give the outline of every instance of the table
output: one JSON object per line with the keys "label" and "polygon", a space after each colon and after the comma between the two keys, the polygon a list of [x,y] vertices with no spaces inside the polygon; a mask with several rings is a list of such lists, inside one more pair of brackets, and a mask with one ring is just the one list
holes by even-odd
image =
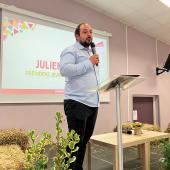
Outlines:
{"label": "table", "polygon": [[[139,135],[130,134],[132,135],[122,133],[122,147],[125,148],[138,145],[140,150],[141,156],[143,163],[143,169],[146,170],[150,170],[150,142],[152,141],[161,139],[166,138],[169,140],[170,140],[170,134],[168,133],[153,131],[142,130],[143,134]],[[113,151],[113,170],[119,170],[118,164],[119,166],[118,154],[117,149],[118,151],[117,138],[117,132],[111,132],[113,133],[108,133],[97,135],[92,136],[88,144],[87,150],[88,152],[88,170],[91,170],[91,145],[93,144],[97,144],[103,146],[110,147]]]}

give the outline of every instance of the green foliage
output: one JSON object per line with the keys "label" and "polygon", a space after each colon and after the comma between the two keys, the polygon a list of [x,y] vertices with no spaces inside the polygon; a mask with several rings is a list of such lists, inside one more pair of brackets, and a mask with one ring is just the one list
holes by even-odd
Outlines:
{"label": "green foliage", "polygon": [[143,125],[143,123],[141,122],[133,122],[132,125],[134,128],[137,127],[142,127]]}
{"label": "green foliage", "polygon": [[[26,153],[26,160],[25,169],[28,170],[45,170],[47,167],[48,159],[49,161],[48,155],[48,151],[55,151],[55,155],[53,158],[52,167],[51,165],[51,170],[69,170],[69,168],[70,164],[74,162],[77,158],[72,154],[80,149],[76,145],[79,141],[80,139],[78,134],[76,134],[74,130],[72,130],[66,134],[66,137],[63,137],[62,134],[61,124],[62,122],[62,116],[60,112],[56,112],[56,117],[55,115],[56,123],[56,134],[54,139],[53,139],[51,134],[47,132],[42,133],[42,137],[38,142],[37,139],[38,139],[36,134],[34,130],[29,133],[29,136],[32,142],[32,144],[30,148],[26,150],[25,155]],[[46,149],[48,146],[49,150],[47,151]]]}
{"label": "green foliage", "polygon": [[48,158],[46,154],[45,153],[45,146],[52,144],[51,137],[52,139],[51,134],[47,133],[49,132],[44,132],[41,139],[40,138],[39,142],[35,143],[37,138],[37,137],[34,130],[29,133],[29,137],[31,138],[32,142],[32,146],[30,148],[26,150],[25,155],[26,153],[26,164],[25,166],[27,170],[41,170],[45,169],[46,165],[48,161]]}
{"label": "green foliage", "polygon": [[56,141],[56,146],[58,150],[54,158],[53,159],[53,165],[52,170],[68,170],[71,163],[73,163],[76,159],[76,157],[71,155],[73,153],[77,151],[78,151],[78,146],[75,145],[80,141],[78,133],[77,135],[74,130],[71,130],[71,131],[67,133],[66,138],[62,137],[62,128],[61,130],[60,125],[62,121],[62,117],[60,113],[58,111],[56,114],[56,137],[57,143]]}
{"label": "green foliage", "polygon": [[160,143],[160,150],[163,157],[160,159],[160,163],[161,167],[162,167],[166,170],[170,170],[170,145],[169,141],[162,140]]}

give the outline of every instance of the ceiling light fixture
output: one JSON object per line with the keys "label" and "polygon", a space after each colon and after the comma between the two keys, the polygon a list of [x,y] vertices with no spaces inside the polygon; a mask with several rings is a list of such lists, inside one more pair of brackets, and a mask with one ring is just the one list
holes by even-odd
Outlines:
{"label": "ceiling light fixture", "polygon": [[160,0],[163,4],[169,7],[170,7],[170,0]]}

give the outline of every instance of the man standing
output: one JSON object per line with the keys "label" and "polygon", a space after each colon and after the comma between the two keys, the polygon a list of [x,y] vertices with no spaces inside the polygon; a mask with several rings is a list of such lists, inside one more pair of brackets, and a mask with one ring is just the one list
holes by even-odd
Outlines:
{"label": "man standing", "polygon": [[79,24],[75,30],[75,34],[76,42],[75,44],[65,49],[62,53],[60,59],[60,71],[61,75],[65,77],[65,89],[64,96],[65,94],[64,101],[64,109],[67,119],[68,126],[69,130],[74,129],[76,133],[80,135],[79,149],[76,156],[76,162],[70,167],[74,170],[83,170],[83,162],[85,154],[86,149],[86,145],[92,135],[96,121],[99,104],[99,96],[98,92],[91,90],[96,88],[98,85],[98,68],[99,58],[97,54],[93,55],[90,46],[92,42],[93,38],[93,34],[91,25],[86,23]]}

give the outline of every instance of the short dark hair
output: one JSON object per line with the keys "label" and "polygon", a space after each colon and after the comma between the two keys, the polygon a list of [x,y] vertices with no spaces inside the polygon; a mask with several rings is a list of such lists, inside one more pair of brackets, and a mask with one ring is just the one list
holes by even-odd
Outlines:
{"label": "short dark hair", "polygon": [[75,32],[75,36],[78,35],[80,35],[80,29],[81,25],[85,24],[86,23],[81,23],[76,27]]}

